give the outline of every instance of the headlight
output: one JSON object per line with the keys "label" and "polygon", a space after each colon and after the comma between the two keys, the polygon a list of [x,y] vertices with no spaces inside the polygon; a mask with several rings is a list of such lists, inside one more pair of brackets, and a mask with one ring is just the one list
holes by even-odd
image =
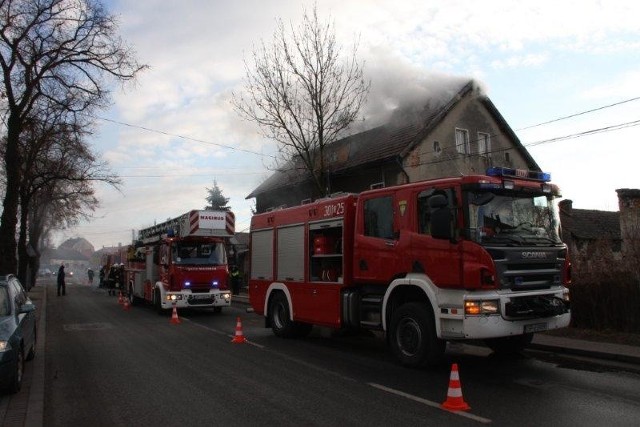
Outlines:
{"label": "headlight", "polygon": [[225,293],[222,295],[225,300],[228,301],[230,300],[230,295],[229,293]]}
{"label": "headlight", "polygon": [[499,300],[470,300],[465,302],[465,315],[484,315],[495,314],[499,313]]}

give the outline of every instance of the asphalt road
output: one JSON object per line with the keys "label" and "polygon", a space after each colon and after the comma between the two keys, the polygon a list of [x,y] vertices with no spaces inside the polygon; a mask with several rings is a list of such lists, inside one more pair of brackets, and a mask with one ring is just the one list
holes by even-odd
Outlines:
{"label": "asphalt road", "polygon": [[[66,297],[56,297],[53,285],[48,286],[47,307],[44,426],[88,425],[96,426],[139,425],[276,425],[280,426],[417,425],[530,425],[635,426],[640,418],[640,375],[623,372],[593,372],[581,369],[568,369],[530,357],[508,360],[496,358],[486,348],[463,345],[450,346],[443,366],[428,370],[411,370],[400,367],[392,360],[381,339],[372,335],[336,336],[327,330],[316,329],[307,340],[280,340],[263,327],[263,318],[245,312],[244,307],[234,307],[219,314],[208,312],[180,312],[181,325],[170,324],[170,316],[159,316],[149,307],[137,307],[125,312],[115,298],[85,285],[69,284]],[[464,400],[472,407],[468,412],[450,413],[439,407],[447,397],[452,362],[459,365]],[[238,316],[248,344],[231,344]]]}

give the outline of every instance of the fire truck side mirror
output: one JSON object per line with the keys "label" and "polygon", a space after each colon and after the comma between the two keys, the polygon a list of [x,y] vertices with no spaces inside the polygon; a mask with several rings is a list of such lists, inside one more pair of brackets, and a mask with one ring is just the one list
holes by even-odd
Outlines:
{"label": "fire truck side mirror", "polygon": [[431,234],[432,238],[450,240],[452,239],[451,218],[451,213],[448,205],[446,196],[441,194],[431,196],[428,201],[430,212]]}

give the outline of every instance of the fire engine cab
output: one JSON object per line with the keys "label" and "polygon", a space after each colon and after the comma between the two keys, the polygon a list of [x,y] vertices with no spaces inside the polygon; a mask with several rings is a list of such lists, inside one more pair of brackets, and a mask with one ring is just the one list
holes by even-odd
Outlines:
{"label": "fire engine cab", "polygon": [[550,183],[550,174],[504,168],[490,168],[486,174],[438,179],[366,191],[359,194],[342,194],[303,205],[254,215],[251,224],[251,272],[249,284],[250,302],[255,312],[265,317],[265,325],[280,337],[300,337],[309,333],[313,324],[342,330],[363,328],[384,331],[391,350],[400,362],[411,367],[436,363],[444,353],[446,341],[482,339],[496,352],[516,352],[525,347],[536,332],[568,326],[570,319],[569,296],[570,264],[566,247],[560,239],[560,223],[555,199],[560,195],[558,187]]}
{"label": "fire engine cab", "polygon": [[229,287],[229,272],[227,260],[227,248],[228,240],[234,233],[235,219],[233,213],[228,211],[207,211],[193,210],[168,221],[140,230],[137,241],[129,247],[126,266],[127,296],[133,305],[145,301],[154,305],[160,313],[175,308],[212,308],[216,312],[231,305],[231,293]]}

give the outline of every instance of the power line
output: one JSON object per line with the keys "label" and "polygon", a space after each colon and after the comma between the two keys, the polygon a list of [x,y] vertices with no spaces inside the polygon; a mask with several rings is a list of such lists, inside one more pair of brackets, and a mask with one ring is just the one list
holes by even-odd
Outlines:
{"label": "power line", "polygon": [[520,131],[542,126],[552,123],[579,116],[598,111],[616,106],[630,102],[640,100],[640,97],[636,97],[621,101],[611,104],[584,111],[561,117],[551,120],[522,128],[515,130]]}
{"label": "power line", "polygon": [[257,152],[233,146],[199,139],[171,133],[166,131],[154,129],[138,125],[137,125],[97,116],[92,116],[93,118],[128,127],[142,130],[153,133],[161,134],[167,136],[178,138],[189,141],[197,142],[205,144],[212,145],[235,151],[243,152],[263,157],[268,157],[276,159],[276,156]]}
{"label": "power line", "polygon": [[198,177],[208,177],[221,175],[232,176],[260,175],[265,173],[262,171],[259,172],[235,172],[231,173],[219,172],[215,172],[207,174],[186,174],[170,175],[166,174],[162,175],[118,175],[119,178],[168,178],[175,177],[179,178]]}
{"label": "power line", "polygon": [[577,133],[567,135],[559,137],[556,137],[522,145],[526,146],[535,146],[547,143],[561,141],[569,139],[573,139],[585,136],[619,130],[621,129],[638,126],[640,125],[640,119],[635,121],[629,122],[619,124],[596,129],[593,129]]}

